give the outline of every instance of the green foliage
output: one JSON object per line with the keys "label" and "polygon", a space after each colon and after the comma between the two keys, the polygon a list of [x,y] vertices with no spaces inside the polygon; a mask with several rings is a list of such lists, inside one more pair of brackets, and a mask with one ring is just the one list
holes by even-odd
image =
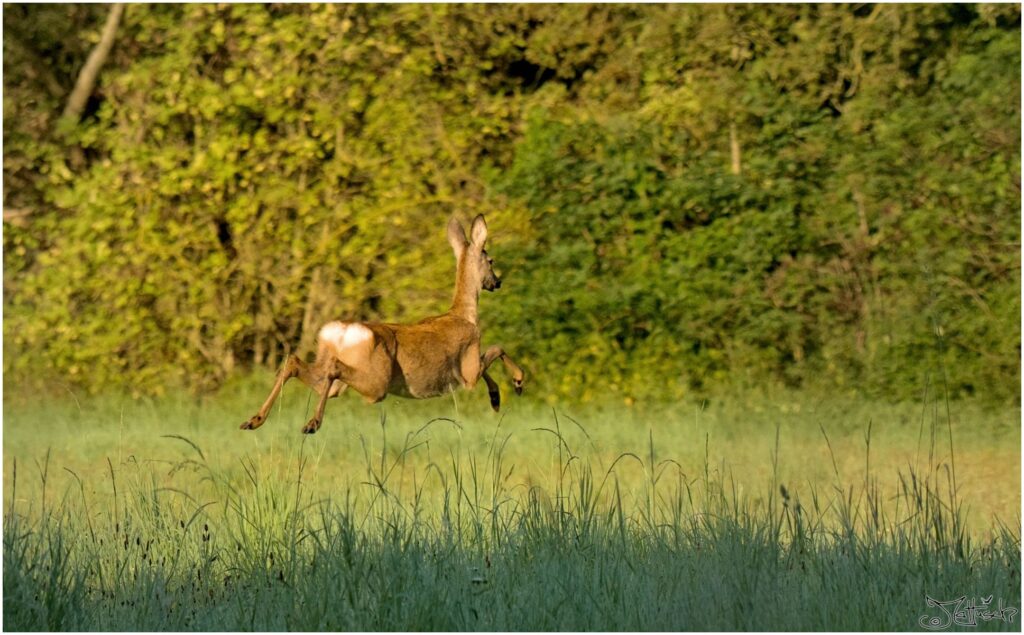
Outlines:
{"label": "green foliage", "polygon": [[86,116],[80,124],[56,121],[62,101],[104,20],[103,8],[23,7],[5,12],[5,205],[33,210],[25,226],[5,226],[5,375],[9,380],[58,380],[94,389],[111,382],[148,394],[172,382],[214,388],[240,367],[275,366],[289,351],[309,352],[319,323],[338,316],[399,322],[445,310],[453,269],[442,228],[450,215],[488,214],[495,256],[508,284],[482,301],[485,339],[501,343],[526,364],[541,396],[619,394],[629,399],[710,390],[733,382],[773,382],[852,387],[900,399],[942,381],[951,393],[1019,400],[1020,290],[1020,9],[1013,5],[843,6],[391,5],[130,6]]}

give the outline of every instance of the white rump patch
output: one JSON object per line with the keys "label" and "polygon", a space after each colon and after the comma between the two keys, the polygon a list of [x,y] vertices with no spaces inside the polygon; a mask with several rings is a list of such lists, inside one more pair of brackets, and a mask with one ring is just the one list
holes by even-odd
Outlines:
{"label": "white rump patch", "polygon": [[322,327],[318,335],[319,340],[333,344],[336,346],[340,346],[343,340],[347,328],[346,324],[339,322],[331,322]]}
{"label": "white rump patch", "polygon": [[336,321],[327,324],[321,328],[318,337],[320,341],[331,345],[334,349],[336,355],[344,364],[353,365],[362,361],[367,357],[370,349],[364,344],[373,340],[373,331],[362,324],[356,323],[347,323]]}

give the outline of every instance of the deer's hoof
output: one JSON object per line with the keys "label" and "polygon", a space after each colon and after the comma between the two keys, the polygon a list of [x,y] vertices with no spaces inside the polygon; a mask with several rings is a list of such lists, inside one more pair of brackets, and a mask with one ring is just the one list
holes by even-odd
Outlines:
{"label": "deer's hoof", "polygon": [[523,388],[523,379],[514,379],[513,384],[514,390],[517,395],[521,395]]}
{"label": "deer's hoof", "polygon": [[264,422],[264,418],[259,415],[255,415],[247,421],[240,425],[240,429],[245,430],[252,430],[256,429],[261,426]]}
{"label": "deer's hoof", "polygon": [[494,392],[489,392],[490,402],[492,408],[495,412],[499,412],[500,408],[500,393],[496,391]]}
{"label": "deer's hoof", "polygon": [[315,419],[312,419],[303,427],[302,432],[305,434],[313,434],[317,432],[320,426],[321,422]]}

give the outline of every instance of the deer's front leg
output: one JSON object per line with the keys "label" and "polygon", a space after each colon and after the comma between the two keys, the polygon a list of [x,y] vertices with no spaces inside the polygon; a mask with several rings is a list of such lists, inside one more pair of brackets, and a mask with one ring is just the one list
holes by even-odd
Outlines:
{"label": "deer's front leg", "polygon": [[499,412],[500,406],[500,393],[498,385],[486,371],[482,371],[482,377],[487,386],[492,409],[496,412]]}
{"label": "deer's front leg", "polygon": [[525,376],[524,372],[503,350],[500,346],[490,346],[484,354],[482,360],[482,368],[484,373],[488,368],[496,359],[500,358],[511,376],[514,389],[517,395],[521,395]]}

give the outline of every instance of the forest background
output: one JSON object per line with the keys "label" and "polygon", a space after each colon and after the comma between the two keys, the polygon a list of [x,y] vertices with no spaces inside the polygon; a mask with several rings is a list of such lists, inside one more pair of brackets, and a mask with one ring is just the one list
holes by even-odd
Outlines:
{"label": "forest background", "polygon": [[139,396],[183,387],[206,393],[247,369],[274,369],[289,352],[310,353],[318,326],[333,317],[404,322],[446,310],[455,266],[443,234],[448,217],[486,214],[503,288],[481,299],[485,343],[501,343],[530,372],[530,393],[551,400],[666,399],[762,384],[845,391],[888,400],[915,398],[930,383],[952,396],[1020,404],[1020,5],[127,5],[94,87],[79,109],[68,108],[69,95],[112,10],[106,5],[5,5],[3,11],[4,387],[41,388],[56,381],[78,392],[121,388]]}

